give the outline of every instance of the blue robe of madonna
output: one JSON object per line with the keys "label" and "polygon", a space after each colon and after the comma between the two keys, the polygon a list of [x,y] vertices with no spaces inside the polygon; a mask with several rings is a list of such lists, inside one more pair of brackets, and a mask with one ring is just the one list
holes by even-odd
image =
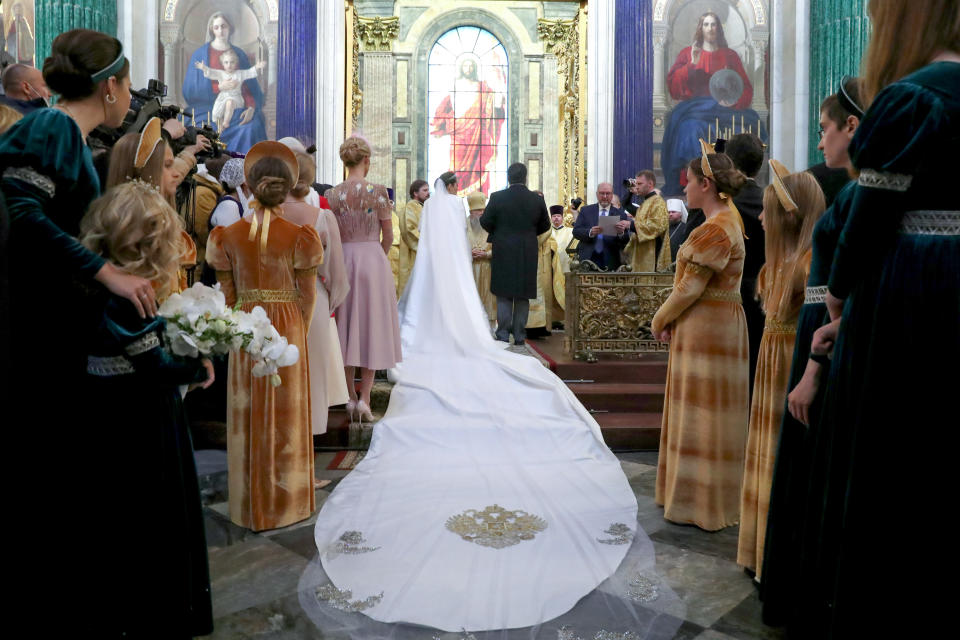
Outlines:
{"label": "blue robe of madonna", "polygon": [[[230,121],[231,125],[222,132],[221,140],[230,151],[244,154],[256,143],[267,139],[266,122],[263,113],[265,98],[257,79],[250,79],[242,83],[250,92],[256,103],[256,110],[253,119],[245,125],[240,125],[241,115],[247,106],[241,105],[235,109]],[[183,84],[183,95],[188,105],[188,109],[192,109],[196,118],[195,126],[200,126],[207,121],[217,96],[212,87],[211,80],[205,78],[202,71],[196,68],[195,63],[199,61],[210,67],[209,42],[196,50],[191,57]],[[247,55],[242,49],[231,45],[239,60],[238,69],[246,69],[252,66]]]}
{"label": "blue robe of madonna", "polygon": [[767,131],[765,123],[761,123],[759,114],[751,109],[740,110],[722,106],[711,97],[698,97],[679,102],[672,110],[668,116],[661,148],[661,164],[664,174],[664,184],[663,193],[672,196],[684,193],[680,181],[680,176],[689,161],[701,155],[699,140],[701,138],[708,142],[708,126],[710,131],[709,137],[716,138],[715,128],[718,120],[721,128],[736,123],[736,132],[740,133],[740,125],[756,127],[760,122],[761,128],[759,135],[762,141],[767,142]]}

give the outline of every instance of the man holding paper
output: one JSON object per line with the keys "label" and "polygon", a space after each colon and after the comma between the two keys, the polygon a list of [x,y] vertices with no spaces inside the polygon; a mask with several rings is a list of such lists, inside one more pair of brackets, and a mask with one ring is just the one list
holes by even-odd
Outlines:
{"label": "man holding paper", "polygon": [[611,183],[599,183],[596,194],[598,202],[582,208],[573,230],[573,236],[579,240],[578,256],[581,261],[590,260],[600,267],[612,271],[617,269],[621,264],[620,252],[629,239],[627,234],[630,224],[629,216],[622,210],[611,205],[613,194],[613,187]]}

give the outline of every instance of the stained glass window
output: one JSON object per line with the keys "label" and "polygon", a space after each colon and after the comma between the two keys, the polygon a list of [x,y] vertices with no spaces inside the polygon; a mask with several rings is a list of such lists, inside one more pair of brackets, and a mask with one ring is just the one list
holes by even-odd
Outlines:
{"label": "stained glass window", "polygon": [[478,190],[486,194],[506,186],[507,153],[508,62],[505,48],[489,31],[473,26],[461,26],[445,32],[432,47],[428,61],[428,116],[429,120],[428,171],[430,184],[445,171],[455,171],[458,175],[461,195]]}

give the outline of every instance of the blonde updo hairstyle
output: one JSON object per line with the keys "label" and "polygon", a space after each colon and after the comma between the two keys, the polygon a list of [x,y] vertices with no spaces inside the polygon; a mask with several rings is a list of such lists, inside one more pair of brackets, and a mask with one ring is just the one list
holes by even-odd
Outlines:
{"label": "blonde updo hairstyle", "polygon": [[363,162],[364,158],[369,158],[372,154],[371,148],[365,139],[357,135],[353,135],[346,139],[341,145],[339,151],[339,155],[345,166],[351,168],[358,165]]}
{"label": "blonde updo hairstyle", "polygon": [[736,168],[730,157],[722,153],[714,153],[707,156],[713,176],[705,176],[701,164],[701,157],[694,158],[687,166],[700,182],[706,180],[712,182],[716,188],[718,194],[724,193],[731,197],[736,197],[746,183],[746,176]]}
{"label": "blonde updo hairstyle", "polygon": [[183,241],[183,223],[174,210],[156,189],[143,182],[124,182],[108,190],[106,194],[93,202],[80,224],[80,241],[85,247],[109,260],[128,273],[150,280],[160,297],[176,290],[179,283],[177,273],[181,257],[186,251]]}
{"label": "blonde updo hairstyle", "polygon": [[251,167],[247,175],[247,185],[251,188],[256,199],[265,207],[277,207],[283,202],[293,186],[293,178],[290,174],[287,165],[281,159],[268,156],[260,159]]}
{"label": "blonde updo hairstyle", "polygon": [[813,228],[825,209],[825,199],[822,189],[814,176],[807,172],[797,172],[783,178],[784,186],[798,207],[796,211],[788,212],[781,203],[773,185],[766,186],[763,196],[763,210],[765,233],[765,263],[758,274],[757,291],[765,314],[779,320],[785,320],[795,316],[803,302],[803,295],[806,282],[806,255],[811,249]]}
{"label": "blonde updo hairstyle", "polygon": [[[161,139],[143,167],[138,170],[135,166],[136,156],[141,134],[136,133],[127,133],[121,137],[113,147],[110,157],[106,185],[107,190],[134,179],[140,179],[160,189],[163,187],[164,160],[167,144],[165,140]],[[167,199],[168,203],[174,206],[175,200],[175,194],[171,194]]]}
{"label": "blonde updo hairstyle", "polygon": [[310,192],[316,176],[316,166],[312,157],[308,154],[297,152],[295,153],[299,168],[299,175],[296,183],[290,191],[291,195],[299,199],[305,198]]}
{"label": "blonde updo hairstyle", "polygon": [[17,122],[23,118],[22,114],[14,109],[6,105],[0,105],[0,134],[4,133]]}

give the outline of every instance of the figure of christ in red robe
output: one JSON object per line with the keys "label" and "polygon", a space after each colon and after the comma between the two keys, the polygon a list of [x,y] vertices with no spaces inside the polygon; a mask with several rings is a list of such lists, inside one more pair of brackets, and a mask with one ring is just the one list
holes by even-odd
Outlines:
{"label": "figure of christ in red robe", "polygon": [[[209,62],[208,67],[222,70],[224,68],[220,60],[220,56],[224,52],[209,46],[208,49]],[[241,94],[244,99],[245,108],[256,107],[256,101],[245,83],[241,86]],[[219,83],[215,80],[210,81],[214,94],[219,94]]]}
{"label": "figure of christ in red robe", "polygon": [[494,91],[486,82],[472,79],[469,67],[472,61],[465,61],[462,67],[461,77],[456,82],[455,91],[445,97],[438,107],[431,125],[431,134],[438,137],[446,135],[450,136],[450,170],[458,174],[462,194],[478,190],[488,195],[490,187],[490,174],[486,167],[495,157],[505,115],[503,106],[496,103],[504,96]]}
{"label": "figure of christ in red robe", "polygon": [[710,97],[709,85],[710,77],[715,73],[724,69],[732,69],[741,77],[744,87],[743,93],[738,101],[732,105],[723,105],[739,110],[749,108],[753,97],[753,89],[739,56],[734,50],[724,47],[713,51],[701,50],[698,62],[691,64],[691,53],[692,47],[688,46],[681,51],[667,75],[667,84],[672,98],[676,100],[685,100],[697,97]]}

